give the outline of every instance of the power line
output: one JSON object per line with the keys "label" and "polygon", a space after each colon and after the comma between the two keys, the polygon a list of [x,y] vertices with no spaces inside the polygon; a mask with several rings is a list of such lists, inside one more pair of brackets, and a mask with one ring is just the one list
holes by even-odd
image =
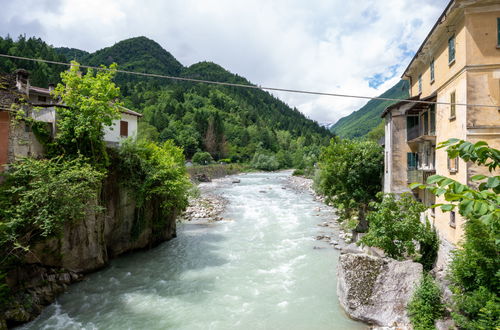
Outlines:
{"label": "power line", "polygon": [[[145,73],[118,69],[114,70],[107,68],[79,64],[79,66],[83,68],[107,71],[115,71],[118,73],[149,77],[166,79],[199,83],[211,84],[225,86],[274,91],[293,93],[314,95],[349,98],[372,100],[392,101],[410,103],[445,105],[450,105],[472,107],[482,107],[495,108],[500,110],[500,106],[492,105],[457,103],[404,99],[389,98],[383,97],[375,97],[359,95],[332,93],[312,91],[292,89],[272,87],[268,87],[256,85],[222,82],[199,79],[173,76],[150,73]],[[63,62],[17,56],[4,54],[0,54],[1,57],[38,62],[72,67],[72,64]]]}

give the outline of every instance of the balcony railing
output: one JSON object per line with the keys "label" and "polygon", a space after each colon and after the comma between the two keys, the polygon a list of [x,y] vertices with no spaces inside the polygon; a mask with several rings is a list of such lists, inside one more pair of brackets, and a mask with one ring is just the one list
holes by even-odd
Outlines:
{"label": "balcony railing", "polygon": [[407,172],[407,182],[410,183],[419,183],[424,184],[430,176],[435,174],[435,170],[424,170],[412,169],[408,169]]}
{"label": "balcony railing", "polygon": [[407,129],[407,141],[409,141],[419,137],[420,135],[420,131],[419,126],[414,126]]}

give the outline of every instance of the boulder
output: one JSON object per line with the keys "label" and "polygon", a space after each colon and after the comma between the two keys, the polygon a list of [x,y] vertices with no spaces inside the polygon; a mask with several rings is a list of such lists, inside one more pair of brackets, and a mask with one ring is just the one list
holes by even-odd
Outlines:
{"label": "boulder", "polygon": [[233,178],[232,183],[239,183],[242,181],[239,179],[234,179]]}
{"label": "boulder", "polygon": [[197,174],[195,177],[195,179],[199,182],[211,182],[211,181],[210,177],[206,174]]}
{"label": "boulder", "polygon": [[397,261],[392,259],[376,257],[357,251],[353,253],[346,253],[348,249],[344,249],[339,257],[337,290],[340,303],[348,315],[352,318],[372,325],[386,327],[408,327],[410,323],[406,309],[408,303],[422,276],[423,269],[421,264],[410,261]]}

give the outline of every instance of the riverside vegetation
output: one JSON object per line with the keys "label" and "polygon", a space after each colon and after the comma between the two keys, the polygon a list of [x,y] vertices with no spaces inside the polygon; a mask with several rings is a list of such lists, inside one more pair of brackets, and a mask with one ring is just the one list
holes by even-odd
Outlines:
{"label": "riverside vegetation", "polygon": [[[437,234],[428,222],[423,223],[418,219],[425,207],[408,195],[402,195],[398,200],[392,195],[376,194],[380,190],[381,174],[383,169],[381,148],[375,143],[367,141],[332,139],[329,146],[323,149],[315,179],[315,189],[327,196],[327,201],[339,210],[339,221],[347,228],[366,233],[358,243],[380,248],[390,257],[400,260],[409,258],[421,263],[428,272],[433,268],[439,245]],[[457,326],[464,329],[497,329],[500,325],[500,304],[498,294],[500,259],[499,260],[500,176],[477,175],[471,179],[479,182],[477,188],[467,186],[445,177],[435,175],[430,177],[425,185],[415,184],[410,186],[429,190],[437,196],[443,196],[448,203],[434,206],[448,212],[458,208],[459,213],[467,219],[464,239],[453,256],[448,277],[451,283],[452,302],[447,305]],[[441,292],[430,275],[425,274],[408,307],[410,319],[416,329],[434,329],[435,321],[444,316],[444,303],[441,298]],[[462,140],[452,139],[440,144],[439,148],[446,148],[450,158],[458,157],[488,168],[491,174],[500,165],[500,152],[481,141],[474,144]]]}
{"label": "riverside vegetation", "polygon": [[[119,95],[119,89],[112,81],[115,74],[115,66],[111,66],[109,71],[94,72],[90,70],[81,76],[78,63],[74,63],[69,71],[61,73],[62,80],[53,93],[60,98],[68,108],[58,107],[57,133],[54,139],[44,141],[47,154],[47,159],[26,158],[9,165],[8,170],[4,173],[5,181],[0,187],[0,247],[5,253],[0,261],[0,311],[14,308],[19,301],[23,304],[30,304],[29,298],[18,292],[13,292],[5,282],[8,273],[25,263],[25,258],[31,254],[31,249],[38,243],[61,235],[66,224],[81,221],[90,206],[96,212],[102,212],[103,208],[99,203],[99,193],[104,179],[114,171],[121,171],[126,179],[121,184],[133,190],[139,214],[143,208],[145,201],[155,198],[162,201],[161,214],[174,214],[187,206],[187,192],[190,185],[185,169],[183,150],[169,141],[159,144],[145,141],[133,142],[127,140],[119,151],[107,150],[103,141],[103,127],[119,116],[119,103],[115,102]],[[162,229],[167,218],[160,216],[153,219],[152,228]],[[132,229],[137,237],[144,228],[140,214]],[[34,122],[20,110],[17,114],[17,120],[25,121],[28,126]]]}

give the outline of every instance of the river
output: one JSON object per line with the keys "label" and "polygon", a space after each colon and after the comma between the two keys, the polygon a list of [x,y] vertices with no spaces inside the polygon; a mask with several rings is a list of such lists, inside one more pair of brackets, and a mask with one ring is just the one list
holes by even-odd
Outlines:
{"label": "river", "polygon": [[148,251],[134,253],[117,258],[105,269],[88,276],[85,281],[73,285],[35,320],[20,329],[276,329],[367,329],[363,325],[347,318],[339,305],[336,293],[336,266],[338,253],[325,242],[316,241],[314,237],[326,229],[316,226],[332,214],[308,193],[286,188],[288,172],[274,173],[259,173],[240,175],[241,183],[233,184],[227,180],[213,189],[230,201],[222,217],[227,220],[208,224],[179,223],[177,238]]}

